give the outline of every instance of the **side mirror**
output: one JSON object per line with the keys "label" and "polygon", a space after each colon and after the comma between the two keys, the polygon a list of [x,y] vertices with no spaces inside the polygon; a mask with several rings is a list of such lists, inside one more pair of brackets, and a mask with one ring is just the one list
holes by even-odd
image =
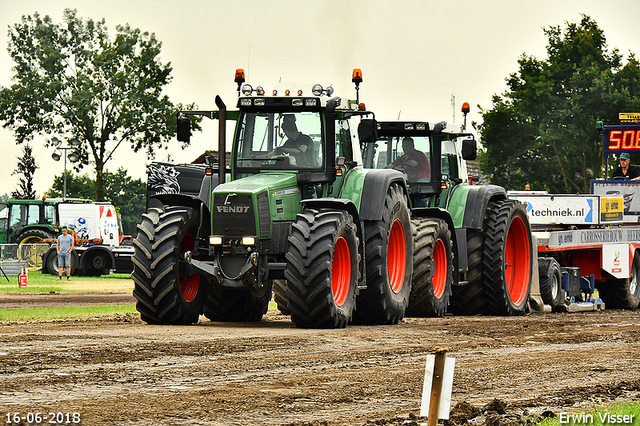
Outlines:
{"label": "side mirror", "polygon": [[362,119],[358,126],[358,133],[359,139],[361,143],[374,142],[377,140],[377,121],[374,119]]}
{"label": "side mirror", "polygon": [[464,139],[462,142],[462,158],[468,161],[477,160],[477,143],[475,139]]}
{"label": "side mirror", "polygon": [[177,118],[177,137],[178,141],[185,142],[189,142],[191,134],[191,122],[189,118]]}

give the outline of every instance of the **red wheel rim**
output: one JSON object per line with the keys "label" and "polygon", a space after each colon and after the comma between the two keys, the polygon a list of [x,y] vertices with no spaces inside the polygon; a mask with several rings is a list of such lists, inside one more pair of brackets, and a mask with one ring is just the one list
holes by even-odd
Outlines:
{"label": "red wheel rim", "polygon": [[394,293],[399,293],[404,283],[405,277],[407,252],[404,229],[400,220],[395,220],[390,231],[388,249],[388,271],[390,287]]}
{"label": "red wheel rim", "polygon": [[530,251],[530,244],[526,225],[524,221],[520,216],[514,218],[508,231],[505,250],[505,279],[510,299],[514,305],[519,306],[523,303],[526,298],[527,292],[529,285],[531,264]]}
{"label": "red wheel rim", "polygon": [[335,245],[332,268],[332,290],[334,301],[338,306],[342,306],[347,299],[349,293],[351,278],[351,258],[348,243],[344,237],[339,237]]}
{"label": "red wheel rim", "polygon": [[446,289],[446,284],[448,272],[447,269],[447,255],[445,246],[442,239],[438,239],[435,244],[432,256],[434,265],[434,274],[432,279],[432,283],[434,295],[439,300],[443,295]]}
{"label": "red wheel rim", "polygon": [[[184,279],[181,277],[179,282],[181,294],[183,298],[186,302],[191,302],[195,299],[197,295],[199,290],[200,278],[200,274],[195,274]],[[181,246],[181,253],[192,250],[194,245],[195,240],[195,236],[191,234],[186,234],[182,241]]]}

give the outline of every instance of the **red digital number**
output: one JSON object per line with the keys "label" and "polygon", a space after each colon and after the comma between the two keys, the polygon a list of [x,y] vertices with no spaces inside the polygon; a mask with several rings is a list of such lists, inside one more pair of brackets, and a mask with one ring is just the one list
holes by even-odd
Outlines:
{"label": "red digital number", "polygon": [[619,150],[620,148],[622,131],[618,130],[611,130],[609,133],[609,143],[608,148],[612,150]]}
{"label": "red digital number", "polygon": [[608,147],[609,150],[640,150],[640,130],[609,130]]}

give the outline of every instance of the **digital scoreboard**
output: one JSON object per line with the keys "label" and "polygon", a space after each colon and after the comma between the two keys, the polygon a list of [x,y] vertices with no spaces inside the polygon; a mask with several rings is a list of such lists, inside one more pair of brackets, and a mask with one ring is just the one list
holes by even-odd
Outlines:
{"label": "digital scoreboard", "polygon": [[619,154],[623,152],[634,153],[640,153],[640,124],[625,124],[619,125],[604,126],[604,154]]}

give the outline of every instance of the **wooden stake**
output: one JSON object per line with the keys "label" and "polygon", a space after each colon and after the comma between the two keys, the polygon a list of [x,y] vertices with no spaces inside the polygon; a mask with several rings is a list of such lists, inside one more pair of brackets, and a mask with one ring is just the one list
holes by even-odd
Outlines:
{"label": "wooden stake", "polygon": [[441,398],[443,379],[445,359],[449,348],[441,348],[437,347],[434,348],[435,354],[435,358],[433,376],[432,382],[428,417],[427,426],[436,426],[438,423],[440,402]]}

